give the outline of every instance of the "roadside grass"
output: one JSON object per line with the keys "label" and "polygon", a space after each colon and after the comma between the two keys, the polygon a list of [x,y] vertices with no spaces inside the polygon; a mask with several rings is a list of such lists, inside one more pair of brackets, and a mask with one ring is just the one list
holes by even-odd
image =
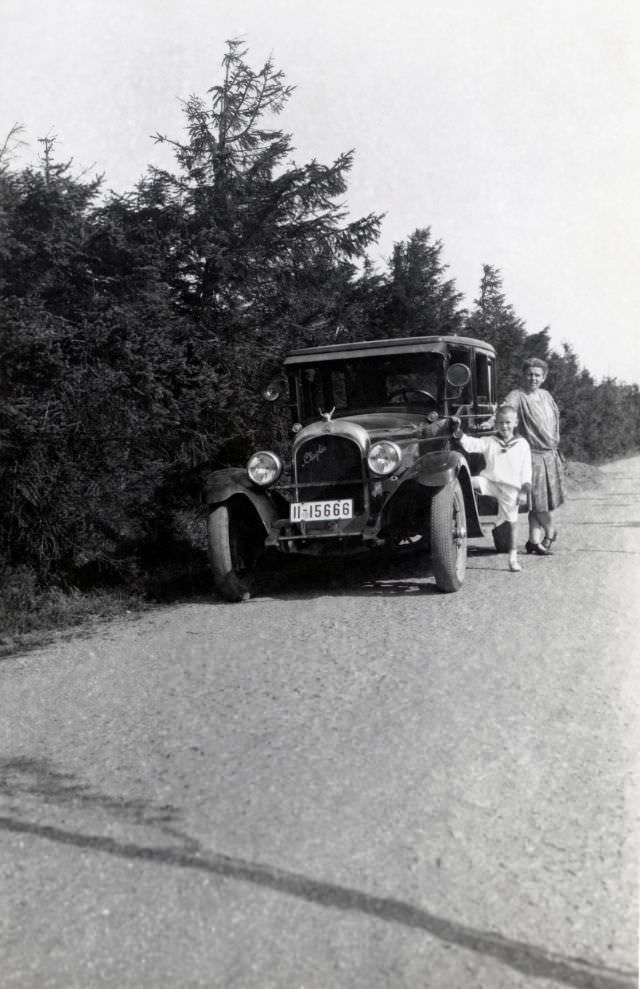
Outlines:
{"label": "roadside grass", "polygon": [[[55,635],[89,627],[103,621],[130,616],[149,608],[178,601],[213,597],[213,587],[207,558],[205,521],[201,512],[184,510],[173,516],[170,530],[152,546],[147,546],[119,582],[84,581],[82,586],[49,586],[41,584],[34,570],[23,565],[0,573],[0,657],[46,643]],[[568,495],[584,487],[601,483],[602,475],[597,466],[574,461],[566,464],[566,484]]]}
{"label": "roadside grass", "polygon": [[28,567],[19,567],[1,574],[0,597],[0,657],[22,648],[31,648],[49,640],[52,633],[73,628],[87,623],[118,617],[143,607],[144,603],[139,594],[122,588],[98,588],[84,592],[72,587],[64,589],[56,586],[40,587],[35,572]]}
{"label": "roadside grass", "polygon": [[42,583],[33,568],[20,566],[0,571],[0,657],[19,651],[34,648],[49,641],[58,634],[92,626],[100,622],[129,616],[160,604],[212,595],[213,591],[206,550],[206,534],[204,521],[200,512],[182,511],[175,516],[170,531],[154,544],[141,548],[137,558],[126,560],[119,579],[111,572],[106,580],[99,572],[92,578],[82,574],[77,586]]}

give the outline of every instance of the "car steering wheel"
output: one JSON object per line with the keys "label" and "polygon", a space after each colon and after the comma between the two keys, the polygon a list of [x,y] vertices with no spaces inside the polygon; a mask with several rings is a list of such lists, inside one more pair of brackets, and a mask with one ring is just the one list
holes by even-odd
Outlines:
{"label": "car steering wheel", "polygon": [[404,396],[406,401],[410,402],[409,395],[415,395],[420,396],[421,401],[425,401],[437,407],[437,399],[432,394],[425,390],[408,388],[401,388],[392,392],[388,397],[388,401],[391,403],[396,398]]}

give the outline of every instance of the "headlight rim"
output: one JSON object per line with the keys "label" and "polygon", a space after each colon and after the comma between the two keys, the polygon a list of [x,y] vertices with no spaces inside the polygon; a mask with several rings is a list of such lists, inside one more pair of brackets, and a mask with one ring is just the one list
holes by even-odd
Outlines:
{"label": "headlight rim", "polygon": [[[253,453],[247,462],[246,467],[247,474],[251,482],[262,488],[267,487],[275,483],[283,473],[283,464],[279,456],[271,450],[260,450]],[[273,462],[273,475],[267,480],[260,480],[253,476],[251,468],[254,460],[259,457],[269,457]]]}
{"label": "headlight rim", "polygon": [[[378,477],[387,477],[393,474],[400,466],[402,459],[402,451],[398,444],[390,440],[378,440],[370,448],[367,455],[367,465],[372,474]],[[383,471],[377,470],[372,464],[371,459],[377,447],[385,447],[390,448],[394,455],[393,459],[395,462],[391,464],[387,470]]]}

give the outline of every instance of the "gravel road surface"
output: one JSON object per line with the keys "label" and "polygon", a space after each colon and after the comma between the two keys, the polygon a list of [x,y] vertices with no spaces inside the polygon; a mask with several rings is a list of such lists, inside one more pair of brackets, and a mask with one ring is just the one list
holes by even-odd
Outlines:
{"label": "gravel road surface", "polygon": [[502,989],[568,986],[607,989],[637,985],[637,725],[640,563],[640,457],[607,466],[597,486],[579,486],[558,516],[560,535],[553,559],[522,556],[523,573],[510,574],[489,538],[472,542],[466,581],[459,594],[439,595],[431,578],[393,566],[342,563],[298,569],[244,605],[197,600],[135,616],[0,662],[0,798],[0,986],[4,989],[397,989]]}

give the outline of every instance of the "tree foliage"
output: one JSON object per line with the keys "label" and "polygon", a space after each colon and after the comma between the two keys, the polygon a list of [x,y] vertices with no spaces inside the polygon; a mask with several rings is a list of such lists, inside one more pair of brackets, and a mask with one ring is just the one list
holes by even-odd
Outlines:
{"label": "tree foliage", "polygon": [[281,113],[292,91],[270,60],[256,73],[245,62],[246,53],[236,41],[230,42],[223,63],[224,81],[210,90],[207,101],[193,95],[184,105],[188,138],[185,143],[156,136],[173,147],[178,170],[174,173],[154,170],[138,189],[142,207],[153,205],[171,213],[178,236],[173,243],[171,281],[182,306],[206,333],[226,342],[241,338],[253,345],[282,348],[309,335],[308,327],[323,322],[332,332],[356,275],[355,263],[378,236],[380,219],[376,214],[350,222],[340,199],[345,193],[354,153],[343,153],[329,166],[315,160],[300,166],[292,160],[291,136],[267,123]]}
{"label": "tree foliage", "polygon": [[549,374],[545,387],[552,392],[561,412],[561,446],[565,457],[595,462],[623,455],[640,447],[640,402],[637,385],[625,385],[608,378],[598,385],[586,369],[581,368],[578,357],[572,347],[565,343],[560,354],[551,348],[549,327],[532,334],[527,332],[524,322],[518,317],[502,291],[502,277],[498,268],[484,264],[477,298],[466,322],[467,334],[490,342],[497,350],[499,393],[503,396],[520,383],[522,362],[527,356],[536,356],[548,362]]}
{"label": "tree foliage", "polygon": [[357,333],[372,273],[360,273],[356,265],[379,232],[379,216],[349,221],[342,202],[354,155],[346,152],[330,165],[293,163],[290,137],[272,124],[292,93],[270,60],[257,72],[251,69],[239,44],[231,41],[223,62],[223,80],[202,99],[193,95],[184,103],[187,139],[182,142],[158,136],[175,150],[176,171],[149,169],[132,192],[98,201],[101,181],[73,177],[70,162],[55,161],[55,139],[45,139],[39,168],[0,171],[0,282],[2,381],[0,476],[1,552],[6,563],[29,562],[42,572],[76,575],[85,564],[111,572],[131,569],[130,547],[157,534],[166,522],[166,511],[197,490],[200,469],[245,456],[261,430],[260,385],[288,347],[333,338],[343,323]]}
{"label": "tree foliage", "polygon": [[502,276],[498,269],[486,263],[483,267],[478,298],[474,302],[474,307],[468,317],[466,328],[468,334],[487,341],[496,348],[498,376],[501,392],[507,393],[518,384],[520,376],[520,366],[525,353],[526,330],[523,321],[517,317],[513,308],[507,301],[502,289]]}
{"label": "tree foliage", "polygon": [[381,335],[408,336],[427,334],[448,334],[461,332],[464,322],[464,312],[461,308],[462,294],[456,289],[454,280],[446,277],[447,267],[442,258],[443,246],[441,241],[433,241],[430,228],[417,228],[406,241],[395,244],[390,264],[390,278],[388,286],[388,299],[383,312],[383,323]]}

